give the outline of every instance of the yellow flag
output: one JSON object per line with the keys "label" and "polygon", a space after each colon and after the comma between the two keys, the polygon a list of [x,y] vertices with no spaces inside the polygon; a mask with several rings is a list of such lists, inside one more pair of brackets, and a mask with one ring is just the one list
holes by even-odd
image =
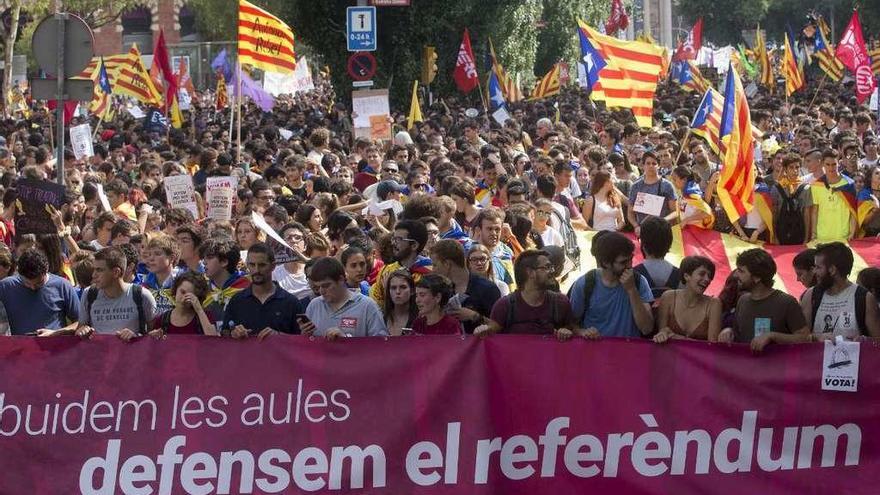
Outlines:
{"label": "yellow flag", "polygon": [[266,71],[281,73],[293,73],[296,66],[294,43],[294,34],[290,27],[272,14],[244,0],[239,0],[238,38],[238,56],[241,64],[248,64]]}
{"label": "yellow flag", "polygon": [[411,106],[407,121],[407,128],[408,130],[412,128],[415,122],[423,122],[422,112],[421,112],[417,93],[418,87],[418,81],[414,81],[414,83],[411,101]]}
{"label": "yellow flag", "polygon": [[118,66],[114,79],[113,93],[132,97],[146,105],[161,108],[163,101],[162,95],[157,89],[144,66],[137,45],[133,44],[129,52],[126,62]]}
{"label": "yellow flag", "polygon": [[168,110],[169,116],[170,121],[173,128],[178,129],[182,128],[183,120],[182,113],[179,106],[178,99],[178,95],[173,95],[171,104]]}

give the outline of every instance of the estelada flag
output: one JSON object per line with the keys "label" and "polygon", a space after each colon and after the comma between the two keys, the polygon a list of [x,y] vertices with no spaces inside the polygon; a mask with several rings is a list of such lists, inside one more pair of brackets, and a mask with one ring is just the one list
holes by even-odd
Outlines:
{"label": "estelada flag", "polygon": [[749,106],[739,77],[731,62],[728,72],[719,132],[720,139],[726,148],[722,160],[721,174],[716,193],[729,218],[733,222],[746,215],[753,207],[754,201],[756,174],[754,159],[754,141]]}
{"label": "estelada flag", "polygon": [[113,93],[132,97],[146,105],[161,108],[163,100],[161,95],[155,86],[143,64],[137,45],[133,44],[124,63],[119,64],[114,78]]}
{"label": "estelada flag", "polygon": [[290,27],[278,18],[264,10],[244,0],[239,0],[238,40],[238,51],[240,65],[248,64],[266,71],[281,73],[293,73],[296,66],[294,42],[294,34]]}
{"label": "estelada flag", "polygon": [[461,45],[457,57],[456,66],[453,75],[454,79],[459,90],[465,93],[468,93],[478,86],[479,78],[472,50],[468,29],[465,28]]}

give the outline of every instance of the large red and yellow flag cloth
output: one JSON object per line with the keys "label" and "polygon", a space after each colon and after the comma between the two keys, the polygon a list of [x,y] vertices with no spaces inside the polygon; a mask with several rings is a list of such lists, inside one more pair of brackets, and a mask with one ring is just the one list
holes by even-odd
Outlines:
{"label": "large red and yellow flag cloth", "polygon": [[[805,289],[798,281],[792,263],[795,256],[808,247],[815,247],[815,243],[808,245],[791,245],[753,244],[740,239],[735,236],[693,226],[673,226],[673,244],[665,259],[677,267],[684,257],[697,255],[709,258],[716,265],[716,274],[707,291],[708,295],[717,296],[723,288],[725,281],[736,268],[736,258],[739,253],[755,248],[761,248],[771,254],[777,264],[777,272],[773,287],[798,298]],[[851,240],[841,240],[853,250],[854,264],[850,278],[854,281],[860,271],[870,266],[880,266],[880,238],[867,238]],[[578,238],[581,249],[581,274],[596,267],[596,260],[589,252],[595,231],[578,231]],[[578,277],[573,275],[565,279],[562,284],[561,292],[565,293]],[[635,253],[634,266],[643,261],[640,249],[636,248]],[[626,234],[638,245],[639,241],[631,234]]]}
{"label": "large red and yellow flag cloth", "polygon": [[529,99],[534,100],[551,96],[556,95],[560,92],[561,86],[561,67],[559,63],[553,65],[549,72],[544,77],[537,81]]}
{"label": "large red and yellow flag cloth", "polygon": [[785,85],[786,95],[789,96],[800,89],[805,86],[804,75],[800,67],[795,45],[796,40],[789,32],[785,32],[784,47],[782,63],[782,70],[785,80]]}
{"label": "large red and yellow flag cloth", "polygon": [[721,173],[717,187],[717,195],[731,222],[735,222],[753,209],[756,172],[754,160],[754,139],[748,102],[740,79],[734,67],[730,64],[725,87],[724,100],[719,135],[723,150]]}
{"label": "large red and yellow flag cloth", "polygon": [[277,17],[245,0],[239,0],[238,43],[238,51],[239,61],[242,65],[247,64],[266,71],[286,74],[294,72],[296,65],[294,42],[295,38],[292,29]]}
{"label": "large red and yellow flag cloth", "polygon": [[113,83],[113,93],[133,98],[148,106],[162,108],[163,98],[150,77],[142,61],[141,56],[136,44],[133,44],[124,63],[120,63],[115,72],[115,77],[112,77]]}
{"label": "large red and yellow flag cloth", "polygon": [[591,88],[591,100],[604,101],[609,108],[627,108],[631,110],[637,123],[642,127],[652,127],[654,93],[665,63],[665,49],[652,44],[640,41],[627,41],[601,34],[582,21],[578,20],[581,43],[582,62],[586,67]]}

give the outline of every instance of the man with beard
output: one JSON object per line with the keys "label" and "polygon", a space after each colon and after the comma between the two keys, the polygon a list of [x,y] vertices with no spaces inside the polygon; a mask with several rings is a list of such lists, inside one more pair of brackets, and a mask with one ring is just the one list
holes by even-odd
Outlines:
{"label": "man with beard", "polygon": [[633,270],[632,264],[635,249],[634,243],[624,235],[616,232],[609,232],[596,237],[593,242],[594,255],[599,269],[591,270],[574,282],[569,293],[576,321],[584,328],[598,331],[602,336],[613,337],[638,337],[650,335],[653,331],[654,321],[650,306],[654,299],[650,286],[646,278]]}
{"label": "man with beard", "polygon": [[496,333],[543,335],[554,335],[559,341],[566,341],[575,335],[591,338],[598,338],[598,332],[580,330],[574,322],[570,303],[565,295],[550,291],[553,269],[548,252],[541,250],[527,250],[520,254],[515,265],[515,276],[519,290],[498,300],[493,307],[489,322],[474,329],[474,335],[484,336]]}
{"label": "man with beard", "polygon": [[251,280],[251,285],[237,293],[230,299],[224,314],[223,325],[233,338],[242,339],[255,335],[262,339],[269,335],[280,333],[293,334],[301,334],[296,315],[303,315],[303,309],[298,299],[293,295],[277,286],[272,279],[272,273],[275,267],[275,257],[273,251],[264,243],[258,242],[250,247],[247,254],[246,264]]}
{"label": "man with beard", "polygon": [[820,245],[816,248],[815,259],[816,285],[804,294],[801,304],[803,314],[812,329],[812,333],[823,338],[829,338],[839,335],[848,338],[854,338],[862,335],[876,338],[880,337],[880,312],[876,298],[866,289],[849,281],[848,278],[852,270],[854,259],[851,249],[839,241]]}
{"label": "man with beard", "polygon": [[736,260],[738,284],[742,293],[735,310],[737,328],[735,334],[729,329],[723,330],[719,336],[719,341],[728,342],[734,341],[744,343],[751,342],[753,352],[760,352],[770,343],[785,343],[808,342],[813,340],[797,301],[794,297],[772,287],[777,268],[773,257],[761,248],[754,248],[739,254]]}
{"label": "man with beard", "polygon": [[377,279],[370,289],[370,296],[380,307],[384,307],[384,296],[386,280],[389,275],[400,269],[407,269],[412,275],[416,283],[422,275],[432,272],[432,261],[421,254],[427,244],[428,237],[427,228],[423,223],[413,220],[402,220],[395,225],[391,240],[394,262],[384,266]]}

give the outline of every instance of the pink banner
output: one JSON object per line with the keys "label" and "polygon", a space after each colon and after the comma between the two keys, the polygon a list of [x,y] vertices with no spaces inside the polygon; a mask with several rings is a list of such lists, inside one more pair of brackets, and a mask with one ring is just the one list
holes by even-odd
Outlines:
{"label": "pink banner", "polygon": [[860,380],[857,393],[821,391],[823,344],[770,347],[761,357],[752,356],[747,347],[680,342],[665,345],[625,340],[559,342],[538,337],[495,337],[485,340],[438,337],[352,339],[331,343],[275,335],[264,342],[189,337],[146,339],[127,345],[107,336],[93,340],[0,338],[0,493],[6,494],[359,493],[382,494],[704,494],[825,493],[872,494],[877,492],[880,426],[875,409],[880,399],[880,351],[872,344],[861,344]]}

